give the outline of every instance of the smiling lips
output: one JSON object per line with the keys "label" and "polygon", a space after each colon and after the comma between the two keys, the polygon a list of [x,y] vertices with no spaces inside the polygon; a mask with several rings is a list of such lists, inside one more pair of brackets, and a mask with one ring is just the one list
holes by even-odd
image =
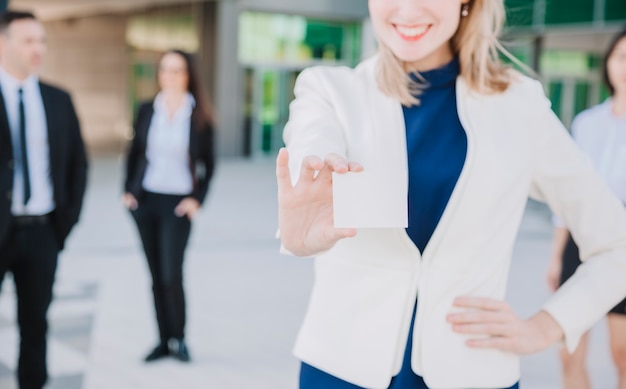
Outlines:
{"label": "smiling lips", "polygon": [[429,30],[431,25],[402,25],[394,24],[395,29],[399,35],[403,40],[410,41],[416,41],[422,38]]}

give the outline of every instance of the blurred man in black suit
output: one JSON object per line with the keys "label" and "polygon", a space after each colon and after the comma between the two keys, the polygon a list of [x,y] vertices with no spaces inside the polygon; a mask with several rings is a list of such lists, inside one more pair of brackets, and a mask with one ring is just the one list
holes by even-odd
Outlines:
{"label": "blurred man in black suit", "polygon": [[37,74],[46,48],[44,28],[31,13],[8,11],[0,16],[0,281],[6,272],[12,273],[17,295],[17,315],[21,338],[18,368],[19,389],[42,389],[47,379],[46,357],[47,313],[51,300],[58,255],[70,231],[78,220],[86,185],[87,161],[78,121],[70,96],[62,90],[39,81]]}

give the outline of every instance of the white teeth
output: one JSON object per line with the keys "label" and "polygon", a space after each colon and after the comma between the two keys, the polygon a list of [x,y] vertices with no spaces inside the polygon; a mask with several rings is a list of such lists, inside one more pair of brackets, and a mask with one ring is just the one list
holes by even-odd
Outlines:
{"label": "white teeth", "polygon": [[397,25],[396,27],[399,32],[403,35],[409,37],[415,37],[423,34],[427,31],[428,27],[428,26],[409,27],[401,26]]}

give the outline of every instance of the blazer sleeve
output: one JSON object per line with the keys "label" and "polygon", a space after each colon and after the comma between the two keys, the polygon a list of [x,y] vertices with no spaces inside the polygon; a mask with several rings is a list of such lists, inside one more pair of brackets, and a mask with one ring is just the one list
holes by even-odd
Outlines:
{"label": "blazer sleeve", "polygon": [[290,105],[289,119],[284,128],[283,138],[290,156],[289,166],[293,183],[297,182],[300,171],[301,162],[306,156],[314,155],[324,159],[330,152],[346,157],[347,152],[346,140],[336,110],[337,105],[333,102],[331,88],[327,83],[331,82],[324,72],[324,68],[313,68],[305,69],[298,77],[294,89],[295,98]]}
{"label": "blazer sleeve", "polygon": [[148,107],[147,103],[142,103],[137,110],[133,124],[133,137],[127,152],[126,159],[125,170],[124,191],[132,194],[133,180],[138,167],[138,161],[140,157],[139,142],[138,130],[140,124],[144,117]]}
{"label": "blazer sleeve", "polygon": [[63,231],[60,232],[61,246],[69,234],[72,227],[77,223],[82,207],[84,195],[86,190],[88,165],[87,155],[82,137],[78,118],[70,96],[66,95],[67,100],[66,104],[69,121],[68,142],[69,140],[69,163],[66,165],[68,169],[68,186],[69,190],[68,195],[67,221],[64,225]]}
{"label": "blazer sleeve", "polygon": [[201,204],[203,203],[206,197],[215,168],[215,133],[212,125],[208,124],[207,123],[201,132],[199,138],[201,143],[200,148],[199,160],[195,163],[200,167],[200,172],[194,172],[198,178],[197,187],[192,196]]}
{"label": "blazer sleeve", "polygon": [[552,210],[568,227],[580,250],[580,256],[583,263],[576,272],[549,300],[543,307],[559,324],[564,332],[567,349],[573,351],[584,333],[626,295],[626,218],[626,211],[624,206],[613,194],[595,170],[589,157],[579,150],[575,143],[553,112],[538,82],[526,100],[533,111],[526,113],[530,120],[529,127],[537,143],[531,196],[548,204]]}

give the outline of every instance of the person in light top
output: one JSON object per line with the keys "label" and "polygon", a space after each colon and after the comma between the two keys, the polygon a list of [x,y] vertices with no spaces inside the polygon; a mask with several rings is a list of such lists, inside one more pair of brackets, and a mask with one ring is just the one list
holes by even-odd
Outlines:
{"label": "person in light top", "polygon": [[[626,204],[626,30],[618,33],[611,42],[605,56],[603,71],[604,81],[611,95],[605,102],[580,113],[572,123],[572,136],[583,152],[587,153],[602,177],[621,202]],[[553,252],[547,276],[548,284],[551,290],[556,290],[572,276],[581,263],[578,247],[567,227],[563,222],[556,218],[553,239]],[[610,336],[610,345],[614,362],[618,372],[619,388],[626,388],[626,298],[611,309],[607,318]],[[585,364],[585,359],[587,352],[588,334],[584,334],[579,345],[571,354],[565,348],[561,352],[563,387],[569,389],[589,389],[591,385]]]}
{"label": "person in light top", "polygon": [[156,346],[145,358],[148,363],[170,355],[183,362],[189,362],[190,356],[184,336],[186,314],[183,284],[183,266],[184,254],[190,233],[191,223],[207,194],[215,163],[212,119],[207,100],[203,93],[194,60],[189,53],[179,50],[170,50],[162,56],[158,70],[159,92],[153,101],[142,104],[137,111],[134,129],[135,135],[127,156],[123,203],[130,211],[137,225],[152,278],[155,309],[160,339]]}

